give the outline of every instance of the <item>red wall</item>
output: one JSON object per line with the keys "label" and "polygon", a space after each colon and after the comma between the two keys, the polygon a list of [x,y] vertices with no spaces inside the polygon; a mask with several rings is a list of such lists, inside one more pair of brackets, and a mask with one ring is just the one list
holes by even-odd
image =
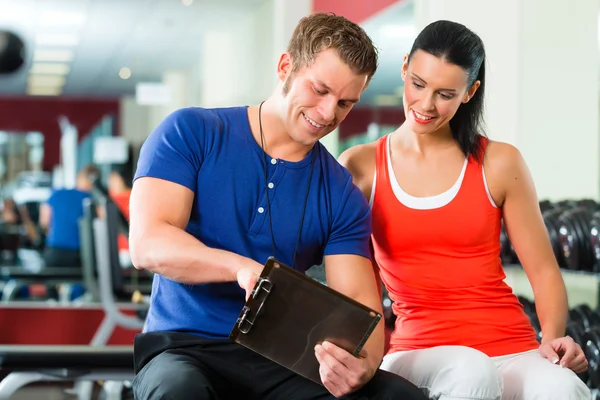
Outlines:
{"label": "red wall", "polygon": [[100,100],[85,99],[27,98],[5,98],[0,98],[0,130],[11,131],[38,131],[43,133],[45,139],[44,154],[44,169],[50,171],[59,161],[59,146],[61,133],[58,121],[59,116],[66,116],[71,123],[77,127],[80,139],[87,135],[94,126],[107,114],[112,114],[115,118],[115,134],[118,134],[119,103],[118,99]]}
{"label": "red wall", "polygon": [[[43,304],[27,304],[21,305],[16,302],[0,306],[0,344],[7,345],[82,345],[89,344],[105,316],[105,312],[100,305],[86,305],[82,307],[62,306],[50,306]],[[133,341],[136,334],[142,329],[134,330],[116,326],[107,344],[112,345],[133,345]],[[123,313],[131,316],[136,314],[130,309],[122,309]]]}
{"label": "red wall", "polygon": [[354,135],[367,133],[366,132],[368,125],[373,122],[383,125],[393,125],[398,126],[405,121],[405,117],[402,106],[396,107],[379,107],[375,108],[369,107],[361,107],[352,109],[346,118],[339,127],[339,136],[340,140],[346,139]]}
{"label": "red wall", "polygon": [[332,12],[338,15],[342,15],[352,21],[358,23],[362,22],[387,7],[403,0],[313,0],[313,12]]}

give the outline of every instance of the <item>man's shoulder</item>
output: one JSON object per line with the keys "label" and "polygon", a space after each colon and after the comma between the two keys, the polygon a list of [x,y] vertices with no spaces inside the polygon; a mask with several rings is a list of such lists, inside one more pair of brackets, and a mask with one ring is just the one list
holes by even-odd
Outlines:
{"label": "man's shoulder", "polygon": [[193,138],[196,140],[203,137],[214,137],[213,134],[237,129],[248,123],[247,116],[247,107],[239,106],[240,107],[218,108],[186,107],[178,109],[169,114],[154,132],[158,137],[167,136],[173,139],[177,137],[186,140]]}
{"label": "man's shoulder", "polygon": [[321,148],[321,157],[324,168],[323,175],[330,193],[332,201],[337,204],[345,204],[349,203],[358,208],[368,207],[366,200],[358,188],[353,182],[352,176],[348,169],[339,162],[324,146],[320,144]]}
{"label": "man's shoulder", "polygon": [[68,201],[70,199],[77,200],[91,196],[89,193],[75,188],[57,188],[52,191],[51,198],[64,200]]}
{"label": "man's shoulder", "polygon": [[351,175],[347,169],[339,163],[335,156],[330,153],[325,146],[318,142],[320,156],[324,171],[324,176],[330,183],[330,185],[340,187],[347,187],[348,181],[352,181]]}
{"label": "man's shoulder", "polygon": [[204,125],[209,124],[220,124],[226,121],[232,121],[240,119],[245,115],[247,106],[237,106],[235,107],[208,108],[198,107],[188,107],[177,109],[170,114],[168,118],[174,121],[181,122],[189,122],[187,123],[202,122]]}

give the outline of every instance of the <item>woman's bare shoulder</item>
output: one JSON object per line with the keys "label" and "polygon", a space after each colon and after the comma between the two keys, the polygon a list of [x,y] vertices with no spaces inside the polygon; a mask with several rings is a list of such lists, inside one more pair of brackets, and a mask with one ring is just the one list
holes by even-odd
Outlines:
{"label": "woman's bare shoulder", "polygon": [[352,174],[354,182],[368,198],[369,197],[375,170],[377,141],[368,143],[356,145],[346,150],[339,156],[338,161]]}

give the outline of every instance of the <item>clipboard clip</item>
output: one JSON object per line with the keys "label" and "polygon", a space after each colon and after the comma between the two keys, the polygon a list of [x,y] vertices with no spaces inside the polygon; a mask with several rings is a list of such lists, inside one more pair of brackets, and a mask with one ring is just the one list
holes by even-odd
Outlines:
{"label": "clipboard clip", "polygon": [[248,333],[254,324],[256,319],[260,313],[266,300],[272,289],[272,283],[266,278],[259,278],[255,287],[250,297],[258,303],[258,308],[255,313],[251,316],[251,308],[247,305],[245,305],[240,316],[237,321],[238,329],[241,333],[246,334]]}

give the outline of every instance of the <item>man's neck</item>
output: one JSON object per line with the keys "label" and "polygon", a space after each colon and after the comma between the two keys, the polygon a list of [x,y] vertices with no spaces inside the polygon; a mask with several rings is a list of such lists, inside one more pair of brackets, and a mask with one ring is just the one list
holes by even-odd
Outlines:
{"label": "man's neck", "polygon": [[[293,162],[302,161],[311,149],[294,141],[286,130],[278,110],[272,105],[273,101],[269,99],[262,104],[262,107],[259,105],[251,107],[248,112],[250,124],[253,136],[257,142],[270,157]],[[262,141],[261,138],[261,124],[262,126]]]}

